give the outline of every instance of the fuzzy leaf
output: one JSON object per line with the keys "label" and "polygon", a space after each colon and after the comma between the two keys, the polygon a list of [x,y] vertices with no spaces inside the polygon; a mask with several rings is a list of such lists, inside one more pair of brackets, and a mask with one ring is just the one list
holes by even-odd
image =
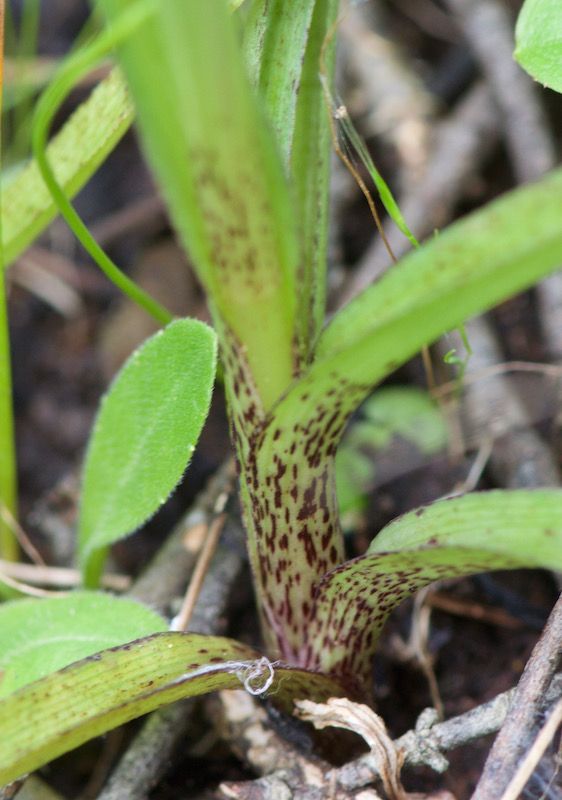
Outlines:
{"label": "fuzzy leaf", "polygon": [[562,570],[562,490],[515,491],[477,493],[440,501],[408,513],[389,524],[374,540],[366,555],[349,562],[328,574],[319,585],[314,612],[316,622],[309,632],[316,654],[311,666],[337,675],[362,674],[370,662],[379,633],[389,614],[401,601],[433,581],[491,570],[521,567],[540,567]]}
{"label": "fuzzy leaf", "polygon": [[197,320],[183,319],[173,322],[146,341],[127,361],[102,401],[89,444],[85,463],[79,525],[79,555],[87,583],[94,586],[99,577],[106,547],[136,529],[160,507],[179,481],[190,459],[208,412],[215,372],[216,338],[212,329]]}
{"label": "fuzzy leaf", "polygon": [[31,771],[94,737],[170,702],[222,689],[247,687],[256,694],[270,692],[289,710],[293,697],[325,700],[330,696],[343,694],[341,687],[331,679],[301,670],[275,666],[271,686],[269,662],[261,660],[258,653],[246,646],[225,638],[176,633],[162,633],[108,650],[69,666],[27,686],[0,702],[0,786]]}
{"label": "fuzzy leaf", "polygon": [[536,80],[558,92],[562,92],[562,4],[557,0],[526,0],[518,17],[516,28],[516,41],[515,58],[528,73]]}
{"label": "fuzzy leaf", "polygon": [[9,602],[0,606],[0,697],[4,697],[23,686],[73,662],[107,648],[116,646],[153,633],[166,630],[166,622],[161,616],[135,601],[93,592],[75,592],[67,596],[45,599],[28,599]]}
{"label": "fuzzy leaf", "polygon": [[[102,81],[87,100],[79,106],[50,144],[47,153],[59,182],[70,197],[77,193],[114,148],[131,125],[134,114],[120,70],[115,69],[107,78]],[[9,265],[42,231],[56,217],[57,209],[55,203],[40,174],[36,162],[32,161],[11,179],[3,178],[1,196],[1,226],[4,251],[4,265]]]}
{"label": "fuzzy leaf", "polygon": [[[119,51],[132,90],[147,153],[158,176],[176,226],[211,297],[213,310],[242,345],[263,405],[268,409],[291,380],[295,369],[294,337],[297,271],[299,256],[294,214],[280,159],[247,79],[234,21],[228,13],[224,0],[208,0],[204,3],[169,0],[156,6],[155,16],[130,36]],[[111,22],[131,5],[131,0],[104,0],[101,4]]]}

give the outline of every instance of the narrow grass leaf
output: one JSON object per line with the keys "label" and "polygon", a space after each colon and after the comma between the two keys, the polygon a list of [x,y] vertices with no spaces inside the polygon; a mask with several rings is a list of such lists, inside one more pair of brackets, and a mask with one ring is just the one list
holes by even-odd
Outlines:
{"label": "narrow grass leaf", "polygon": [[79,526],[79,556],[88,586],[97,584],[103,560],[103,548],[135,530],[160,507],[179,481],[190,459],[208,412],[215,372],[216,354],[216,337],[211,328],[196,320],[184,319],[175,321],[146,341],[127,361],[102,402],[89,443],[84,470]]}
{"label": "narrow grass leaf", "polygon": [[310,698],[319,702],[344,693],[338,683],[325,676],[270,663],[249,647],[228,639],[177,633],[161,633],[99,653],[28,685],[0,702],[0,786],[36,769],[54,758],[107,731],[173,701],[221,689],[244,688],[256,695],[270,694],[289,711],[294,698]]}
{"label": "narrow grass leaf", "polygon": [[[400,602],[431,582],[496,569],[527,567],[562,569],[562,490],[517,490],[477,493],[440,501],[408,513],[389,524],[374,540],[366,556],[355,559],[328,574],[319,585],[314,612],[315,623],[309,632],[317,657],[311,666],[339,675],[366,673],[380,632],[389,614]],[[319,643],[332,642],[334,647]]]}
{"label": "narrow grass leaf", "polygon": [[557,0],[526,0],[520,12],[516,27],[516,41],[515,58],[528,73],[537,81],[557,91],[562,93],[562,4]]}
{"label": "narrow grass leaf", "polygon": [[0,697],[5,697],[25,685],[80,659],[108,648],[124,644],[135,639],[166,630],[166,622],[161,616],[137,602],[100,593],[78,591],[63,597],[18,600],[2,604],[0,608]]}
{"label": "narrow grass leaf", "polygon": [[[122,76],[116,68],[78,108],[49,145],[47,154],[58,181],[68,196],[72,197],[80,190],[121,139],[132,123],[133,111]],[[11,177],[3,176],[1,194],[2,238],[4,249],[4,265],[8,265],[21,254],[56,216],[57,207],[39,172],[36,162],[31,161],[25,168]]]}

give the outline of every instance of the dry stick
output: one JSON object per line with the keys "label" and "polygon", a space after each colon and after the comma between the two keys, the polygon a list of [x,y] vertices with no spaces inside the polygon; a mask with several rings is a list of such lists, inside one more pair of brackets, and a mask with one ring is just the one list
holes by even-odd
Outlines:
{"label": "dry stick", "polygon": [[562,657],[562,594],[550,616],[543,633],[533,651],[516,689],[514,699],[505,722],[490,751],[480,780],[471,800],[499,800],[529,745],[545,693],[552,681]]}
{"label": "dry stick", "polygon": [[[219,735],[232,746],[235,753],[247,762],[260,777],[254,781],[223,784],[220,788],[223,797],[259,800],[281,797],[291,800],[325,798],[329,789],[335,785],[335,798],[347,798],[354,792],[377,782],[380,767],[376,754],[370,753],[336,769],[318,759],[306,757],[272,730],[263,708],[256,706],[254,700],[241,692],[222,692],[216,697],[210,698],[206,706],[211,709]],[[404,766],[427,766],[442,774],[448,767],[448,762],[443,754],[496,731],[502,726],[517,690],[513,689],[499,695],[485,704],[444,722],[436,722],[435,709],[426,709],[420,716],[414,729],[394,741],[395,748],[404,755]],[[562,675],[559,681],[555,679],[545,695],[544,703],[551,703],[559,697],[562,690]]]}
{"label": "dry stick", "polygon": [[181,610],[173,621],[171,629],[178,631],[187,631],[207,573],[227,517],[224,513],[216,517],[208,528],[204,544],[184,598]]}
{"label": "dry stick", "polygon": [[[512,55],[514,47],[513,22],[505,6],[497,0],[447,0],[450,7],[456,13],[458,21],[486,76],[501,114],[504,133],[515,174],[519,183],[535,180],[554,167],[557,161],[555,145],[540,100],[539,87],[515,62]],[[544,279],[536,288],[544,336],[551,356],[557,360],[562,360],[562,272]]]}
{"label": "dry stick", "polygon": [[[190,699],[159,710],[150,716],[117,766],[99,800],[143,800],[168,768],[170,759],[179,742],[186,734],[192,715],[194,704]],[[186,523],[191,527],[209,522],[215,512],[217,501],[232,485],[232,463],[230,459],[221,468],[198,498],[183,524],[178,525],[155,559],[131,590],[130,595],[163,611],[168,610],[171,601],[180,594],[186,579],[194,567],[196,555],[185,549]],[[220,622],[228,607],[232,587],[241,574],[244,564],[241,527],[230,518],[225,525],[224,536],[233,539],[235,546],[218,548],[202,589],[191,620],[191,630],[198,633],[211,634],[219,632]]]}
{"label": "dry stick", "polygon": [[[10,562],[0,559],[0,573],[16,580],[24,582],[29,585],[34,586],[64,587],[69,588],[80,586],[82,582],[81,573],[75,569],[28,564],[19,562]],[[123,592],[130,588],[131,582],[129,576],[109,573],[101,577],[101,587],[118,592]]]}
{"label": "dry stick", "polygon": [[524,788],[541,758],[554,737],[558,728],[562,722],[562,698],[555,706],[547,720],[537,736],[531,748],[521,763],[508,786],[502,795],[501,800],[516,800]]}

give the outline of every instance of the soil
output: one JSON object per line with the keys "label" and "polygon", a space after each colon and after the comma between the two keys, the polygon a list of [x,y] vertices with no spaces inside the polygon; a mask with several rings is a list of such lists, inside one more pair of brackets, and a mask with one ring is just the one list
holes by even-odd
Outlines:
{"label": "soil", "polygon": [[[64,315],[13,280],[9,295],[20,490],[21,519],[27,532],[48,563],[63,563],[71,558],[70,547],[53,540],[41,512],[49,495],[69,476],[77,477],[97,404],[112,375],[131,349],[151,332],[150,323],[99,276],[59,219],[35,244],[58,257],[60,270],[80,299],[78,311]],[[515,685],[558,594],[554,577],[547,572],[531,571],[487,576],[443,585],[438,590],[470,607],[503,611],[510,625],[434,610],[427,645],[446,719],[455,716]],[[428,0],[414,4],[402,0],[386,8],[386,30],[435,96],[439,110],[431,125],[446,117],[478,75],[477,64],[442,4]],[[156,211],[152,217],[112,238],[106,247],[117,262],[164,300],[173,296],[179,312],[208,318],[202,295],[163,212]],[[117,546],[113,553],[114,568],[135,577],[157,551],[174,524],[230,452],[224,398],[218,386],[209,419],[186,478],[163,509],[141,532]],[[400,607],[388,623],[374,671],[378,711],[394,737],[412,728],[419,713],[433,701],[425,674],[406,646],[412,630],[412,603]],[[350,553],[361,552],[370,538],[394,516],[451,491],[455,481],[464,479],[477,451],[473,448],[455,461],[444,454],[375,488],[360,526],[349,534]],[[221,781],[251,779],[252,773],[219,741],[210,740],[203,715],[195,722],[195,733],[150,794],[151,799],[214,797]],[[155,197],[154,187],[142,160],[135,135],[130,132],[76,202],[89,223],[95,226],[146,197]],[[548,363],[549,356],[540,334],[540,312],[534,292],[530,292],[497,308],[492,317],[506,359]],[[334,286],[353,269],[376,233],[361,195],[352,185],[335,218]],[[470,797],[492,740],[488,738],[450,754],[451,767],[443,777],[422,769],[405,772],[405,785],[410,791],[450,790],[458,800]],[[95,742],[47,767],[41,773],[65,798],[95,797],[83,790],[105,754],[107,742]],[[500,146],[486,165],[478,165],[452,213],[460,215],[513,186],[513,172],[504,147]],[[46,0],[39,52],[58,55],[66,50],[85,18],[85,6],[75,0]],[[400,160],[390,138],[378,135],[362,129],[380,169],[396,188],[400,182]],[[391,377],[391,383],[426,383],[418,358]],[[257,627],[251,605],[229,622],[230,632]],[[110,764],[116,763],[138,722],[116,740]],[[556,397],[551,391],[552,409],[543,412],[538,431],[551,433]],[[562,464],[560,436],[548,436],[556,462]],[[477,488],[497,487],[499,481],[485,470]],[[550,95],[546,103],[554,119],[557,101]]]}

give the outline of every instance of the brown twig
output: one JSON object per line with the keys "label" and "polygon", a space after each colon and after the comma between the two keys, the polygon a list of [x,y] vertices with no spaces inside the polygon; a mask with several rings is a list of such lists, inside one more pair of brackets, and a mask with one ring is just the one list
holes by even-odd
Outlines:
{"label": "brown twig", "polygon": [[489,754],[480,780],[471,800],[499,800],[510,781],[533,737],[533,733],[546,691],[551,683],[562,657],[562,594],[550,616],[543,633],[533,651],[517,687],[511,708]]}
{"label": "brown twig", "polygon": [[502,795],[501,800],[517,800],[541,758],[554,737],[558,728],[562,722],[562,699],[560,699],[551,712],[546,722],[539,732],[532,746],[519,766],[511,781]]}
{"label": "brown twig", "polygon": [[518,182],[526,182],[535,179],[549,170],[555,162],[555,152],[544,114],[537,96],[537,88],[532,81],[513,59],[514,42],[512,21],[505,5],[497,0],[447,0],[459,23],[486,76],[502,116],[505,137]]}
{"label": "brown twig", "polygon": [[[448,0],[449,7],[455,12],[458,21],[488,80],[501,115],[502,126],[516,177],[519,183],[535,180],[555,166],[557,159],[556,148],[540,100],[538,85],[517,65],[512,56],[514,46],[513,23],[505,6],[496,0]],[[562,274],[558,273],[543,280],[537,287],[537,295],[541,313],[541,323],[550,355],[557,360],[562,360]]]}
{"label": "brown twig", "polygon": [[[377,754],[371,752],[341,767],[335,769],[321,760],[306,756],[273,731],[263,708],[256,706],[254,700],[241,692],[226,692],[208,700],[219,735],[231,745],[235,753],[249,764],[260,777],[254,781],[224,784],[220,787],[223,797],[257,800],[270,800],[281,797],[291,800],[322,800],[328,796],[347,800],[356,792],[377,783],[381,767]],[[439,723],[434,709],[427,709],[420,715],[415,728],[394,741],[394,747],[404,761],[404,767],[425,765],[442,774],[449,766],[445,753],[498,730],[504,722],[515,694],[513,689],[474,709],[444,722]],[[550,703],[559,696],[562,689],[562,676],[560,681],[555,680],[544,696],[544,703]]]}

